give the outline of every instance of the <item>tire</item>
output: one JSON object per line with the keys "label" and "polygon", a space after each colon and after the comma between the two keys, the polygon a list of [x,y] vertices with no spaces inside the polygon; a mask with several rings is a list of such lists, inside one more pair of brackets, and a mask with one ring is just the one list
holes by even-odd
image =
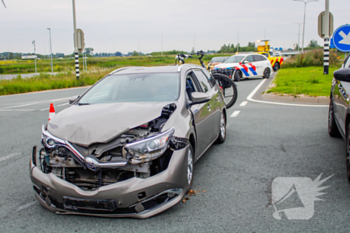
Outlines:
{"label": "tire", "polygon": [[263,73],[263,78],[269,79],[270,78],[271,70],[269,68],[265,68],[264,72]]}
{"label": "tire", "polygon": [[220,132],[218,137],[216,141],[214,142],[217,144],[221,144],[225,142],[226,136],[226,120],[224,112],[221,113],[220,126]]}
{"label": "tire", "polygon": [[332,98],[331,98],[329,106],[328,119],[328,132],[331,137],[339,137],[341,136],[338,128],[335,121],[334,115],[334,111]]}
{"label": "tire", "polygon": [[242,78],[242,72],[240,71],[236,71],[234,75],[234,81],[239,82]]}
{"label": "tire", "polygon": [[346,162],[347,178],[350,183],[350,153],[349,155],[350,151],[350,122],[347,126],[346,131]]}
{"label": "tire", "polygon": [[276,62],[273,67],[274,72],[275,71],[278,71],[280,68],[280,64],[277,62]]}
{"label": "tire", "polygon": [[221,88],[222,88],[224,97],[224,101],[227,109],[233,106],[237,100],[238,94],[237,88],[234,82],[226,75],[218,73],[213,74],[213,76],[217,81]]}
{"label": "tire", "polygon": [[194,160],[194,156],[193,149],[191,145],[189,145],[187,152],[186,158],[187,162],[187,182],[189,186],[188,191],[191,189],[193,182]]}

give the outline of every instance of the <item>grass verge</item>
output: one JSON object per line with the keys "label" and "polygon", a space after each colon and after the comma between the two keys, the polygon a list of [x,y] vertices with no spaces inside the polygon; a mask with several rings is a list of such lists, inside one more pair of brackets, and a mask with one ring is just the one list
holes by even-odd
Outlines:
{"label": "grass verge", "polygon": [[332,83],[333,76],[333,72],[339,68],[334,67],[330,67],[328,75],[323,75],[323,67],[304,67],[300,68],[282,68],[278,73],[275,79],[271,88],[266,93],[273,93],[283,95],[285,94],[295,96],[303,95],[310,96],[329,96]]}
{"label": "grass verge", "polygon": [[49,74],[41,74],[37,76],[30,78],[23,78],[19,75],[15,78],[11,80],[0,80],[0,95],[16,94],[21,93],[31,92],[38,91],[56,89],[60,89],[73,87],[77,87],[91,85],[103,77],[111,71],[102,70],[92,73],[85,73],[81,74],[80,79],[76,80],[75,74],[70,72],[66,73],[60,73],[51,77]]}

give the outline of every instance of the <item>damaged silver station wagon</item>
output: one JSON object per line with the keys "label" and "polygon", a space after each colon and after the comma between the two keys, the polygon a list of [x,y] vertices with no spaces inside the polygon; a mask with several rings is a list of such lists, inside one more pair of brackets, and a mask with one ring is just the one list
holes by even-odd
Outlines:
{"label": "damaged silver station wagon", "polygon": [[192,186],[194,164],[214,142],[223,143],[226,137],[226,110],[222,93],[220,87],[212,76],[204,69],[195,65],[188,64],[179,66],[153,67],[129,67],[116,70],[99,81],[82,95],[71,99],[71,106],[60,112],[42,127],[42,149],[34,147],[30,162],[30,175],[37,200],[47,209],[58,214],[74,214],[110,217],[123,217],[146,218],[159,213],[177,204]]}

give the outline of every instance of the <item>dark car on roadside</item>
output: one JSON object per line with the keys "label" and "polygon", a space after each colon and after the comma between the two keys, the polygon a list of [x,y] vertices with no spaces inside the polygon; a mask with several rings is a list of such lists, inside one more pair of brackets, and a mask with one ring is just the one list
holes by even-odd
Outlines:
{"label": "dark car on roadside", "polygon": [[350,105],[349,107],[350,99],[350,54],[345,60],[340,69],[334,72],[334,77],[332,82],[332,86],[330,95],[330,99],[328,119],[328,131],[330,136],[335,137],[341,137],[345,139],[346,143],[346,161],[347,177],[350,182]]}

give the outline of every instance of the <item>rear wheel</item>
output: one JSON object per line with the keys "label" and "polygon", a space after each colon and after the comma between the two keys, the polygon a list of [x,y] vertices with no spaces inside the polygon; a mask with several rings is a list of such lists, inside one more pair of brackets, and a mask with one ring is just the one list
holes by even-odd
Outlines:
{"label": "rear wheel", "polygon": [[231,108],[229,107],[233,106],[237,99],[238,94],[236,85],[235,84],[228,76],[223,74],[217,73],[216,73],[212,75],[217,81],[222,90],[223,95],[226,108]]}
{"label": "rear wheel", "polygon": [[268,79],[270,76],[271,72],[269,68],[265,68],[264,72],[263,73],[263,78],[264,78]]}
{"label": "rear wheel", "polygon": [[338,128],[335,121],[334,114],[333,102],[331,98],[329,106],[328,121],[328,132],[331,137],[339,137],[341,136]]}
{"label": "rear wheel", "polygon": [[276,62],[273,67],[274,72],[275,71],[278,71],[280,68],[280,64],[277,62]]}

